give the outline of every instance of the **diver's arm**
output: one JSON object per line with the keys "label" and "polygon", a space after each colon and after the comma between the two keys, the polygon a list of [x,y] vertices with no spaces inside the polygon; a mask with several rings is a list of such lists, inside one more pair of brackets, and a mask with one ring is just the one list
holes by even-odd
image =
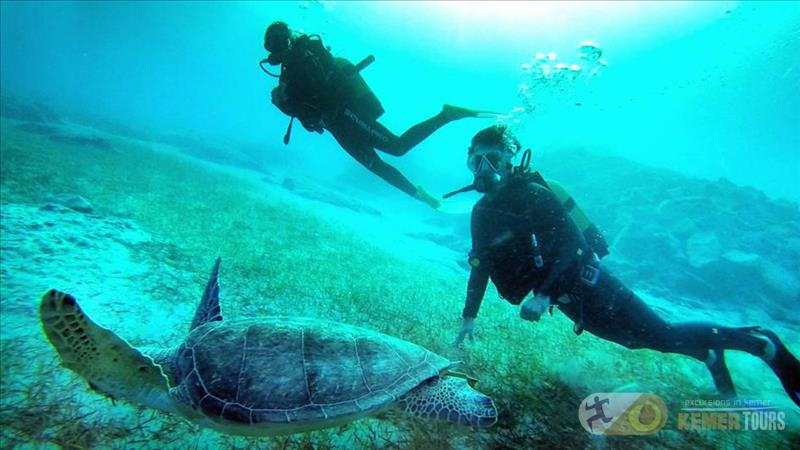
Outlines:
{"label": "diver's arm", "polygon": [[485,269],[478,267],[473,267],[471,271],[467,289],[467,294],[464,308],[462,314],[462,318],[467,319],[475,319],[478,312],[488,284],[489,274]]}
{"label": "diver's arm", "polygon": [[467,293],[465,305],[462,314],[463,319],[474,319],[477,315],[481,303],[489,280],[489,271],[487,265],[488,261],[483,261],[483,258],[487,244],[488,234],[484,229],[485,217],[487,213],[485,206],[485,202],[481,199],[473,208],[470,220],[470,227],[472,246],[469,257],[469,262],[471,270],[467,288]]}
{"label": "diver's arm", "polygon": [[460,346],[464,339],[468,337],[470,341],[473,341],[474,322],[487,286],[489,277],[488,272],[484,269],[477,267],[473,267],[468,284],[467,297],[464,309],[462,313],[462,324],[457,337],[454,343],[455,346]]}
{"label": "diver's arm", "polygon": [[462,314],[462,324],[454,345],[459,346],[467,336],[473,341],[474,323],[488,284],[489,276],[489,272],[485,264],[481,259],[481,251],[474,252],[475,249],[483,248],[484,234],[480,225],[483,212],[480,201],[473,209],[471,217],[471,233],[473,249],[470,253],[470,262],[471,270],[467,288],[467,292],[465,304]]}
{"label": "diver's arm", "polygon": [[[529,215],[548,215],[551,219],[555,218],[559,235],[559,252],[548,275],[537,290],[535,294],[550,296],[552,287],[569,267],[574,264],[575,259],[582,255],[591,255],[592,251],[580,229],[554,194],[546,188],[538,188],[533,196],[533,204],[529,211]],[[530,218],[535,221],[535,216]]]}

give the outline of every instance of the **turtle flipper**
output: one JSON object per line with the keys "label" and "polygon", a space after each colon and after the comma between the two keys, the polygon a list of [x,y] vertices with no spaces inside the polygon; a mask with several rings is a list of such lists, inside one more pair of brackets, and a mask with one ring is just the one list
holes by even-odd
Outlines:
{"label": "turtle flipper", "polygon": [[176,410],[168,398],[168,380],[159,365],[155,364],[151,358],[143,354],[112,332],[96,324],[82,311],[74,297],[66,293],[51,289],[42,296],[40,306],[40,318],[46,335],[61,357],[64,366],[84,377],[92,389],[108,396],[113,399],[124,399],[165,411]]}
{"label": "turtle flipper", "polygon": [[200,303],[196,311],[190,327],[190,331],[205,323],[213,321],[219,321],[223,320],[219,303],[219,291],[218,276],[221,258],[217,257]]}
{"label": "turtle flipper", "polygon": [[496,423],[498,411],[492,399],[473,389],[466,378],[450,376],[440,376],[428,380],[398,399],[398,406],[411,416],[443,420],[465,426],[488,427]]}

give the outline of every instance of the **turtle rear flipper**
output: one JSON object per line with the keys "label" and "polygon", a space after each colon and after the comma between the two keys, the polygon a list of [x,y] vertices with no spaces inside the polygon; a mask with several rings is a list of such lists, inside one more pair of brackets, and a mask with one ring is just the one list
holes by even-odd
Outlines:
{"label": "turtle rear flipper", "polygon": [[168,396],[168,380],[159,365],[155,364],[151,358],[143,354],[111,331],[96,324],[82,311],[74,296],[52,289],[42,296],[40,306],[40,318],[46,335],[58,352],[64,365],[85,378],[93,390],[103,393],[113,399],[124,399],[165,411],[174,411],[175,408]]}

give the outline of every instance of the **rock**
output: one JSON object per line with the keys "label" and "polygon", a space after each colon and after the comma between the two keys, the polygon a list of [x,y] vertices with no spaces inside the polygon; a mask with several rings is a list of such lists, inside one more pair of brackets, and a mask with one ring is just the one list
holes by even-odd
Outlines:
{"label": "rock", "polygon": [[716,234],[712,232],[698,232],[691,235],[686,242],[685,253],[691,266],[697,268],[704,266],[720,258],[722,251],[721,245]]}
{"label": "rock", "polygon": [[[67,194],[65,193],[52,196],[48,198],[48,202],[64,206],[75,211],[85,213],[89,213],[93,212],[93,207],[88,200],[81,196],[76,194]],[[46,205],[42,208],[50,208],[46,210],[54,210]]]}
{"label": "rock", "polygon": [[122,222],[117,224],[117,228],[112,237],[119,242],[126,245],[136,245],[151,241],[151,236],[146,232],[135,226],[133,226],[128,222]]}
{"label": "rock", "polygon": [[673,235],[677,238],[681,240],[686,240],[692,235],[698,231],[698,227],[694,221],[687,217],[683,216],[678,218],[675,222],[671,224],[671,231]]}
{"label": "rock", "polygon": [[54,136],[59,135],[60,131],[59,127],[44,124],[36,122],[28,122],[17,125],[16,128],[28,132],[42,135],[50,137]]}
{"label": "rock", "polygon": [[748,267],[752,267],[758,265],[761,261],[761,257],[756,254],[745,252],[737,250],[731,250],[723,253],[722,257],[728,261],[736,264],[740,264]]}
{"label": "rock", "polygon": [[777,264],[765,260],[764,263],[760,265],[761,273],[764,279],[765,284],[781,295],[789,302],[793,299],[800,297],[800,276],[797,271],[793,272]]}
{"label": "rock", "polygon": [[114,148],[111,142],[103,138],[96,136],[87,136],[68,134],[55,134],[49,136],[51,140],[62,143],[79,146],[89,147],[93,147],[104,150],[110,150]]}
{"label": "rock", "polygon": [[751,299],[755,296],[764,296],[770,293],[766,289],[761,267],[763,260],[760,256],[750,253],[733,250],[725,253],[718,258],[694,269],[694,274],[709,283],[714,289],[705,296],[718,299],[726,299],[735,303],[737,299],[747,298]]}
{"label": "rock", "polygon": [[29,122],[17,125],[17,128],[27,132],[39,134],[47,137],[51,140],[55,142],[78,146],[91,147],[106,150],[112,150],[113,146],[110,141],[101,137],[92,135],[80,135],[67,132],[61,127],[35,122]]}
{"label": "rock", "polygon": [[40,211],[54,212],[59,213],[70,211],[70,209],[62,205],[55,203],[51,202],[46,204],[40,208]]}
{"label": "rock", "polygon": [[297,185],[294,179],[287,177],[283,179],[281,186],[287,189],[288,190],[294,190],[297,186]]}
{"label": "rock", "polygon": [[453,234],[447,233],[419,232],[414,232],[405,234],[408,236],[429,241],[441,246],[452,250],[456,252],[465,254],[468,253],[470,247],[470,243]]}
{"label": "rock", "polygon": [[60,122],[61,120],[57,114],[46,106],[38,102],[29,102],[12,96],[2,95],[0,98],[0,115],[18,120],[33,122]]}
{"label": "rock", "polygon": [[293,191],[295,194],[308,199],[323,202],[335,206],[349,209],[356,212],[369,214],[377,216],[381,216],[383,214],[378,210],[363,204],[356,200],[349,197],[328,191],[323,192],[315,190],[303,189],[298,189]]}
{"label": "rock", "polygon": [[800,255],[800,238],[797,238],[793,237],[784,241],[784,244],[788,251],[789,251],[797,255]]}

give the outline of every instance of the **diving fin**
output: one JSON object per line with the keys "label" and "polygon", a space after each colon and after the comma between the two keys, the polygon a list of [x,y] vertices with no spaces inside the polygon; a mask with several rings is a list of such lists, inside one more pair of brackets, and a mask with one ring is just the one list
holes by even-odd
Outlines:
{"label": "diving fin", "polygon": [[483,110],[475,110],[448,104],[444,104],[442,110],[442,114],[444,114],[448,120],[458,120],[464,118],[494,118],[499,117],[502,115],[496,112]]}
{"label": "diving fin", "polygon": [[498,112],[485,110],[486,111],[480,110],[475,110],[477,111],[472,111],[476,114],[472,117],[481,118],[501,118],[505,117],[505,115],[501,113]]}
{"label": "diving fin", "polygon": [[773,331],[758,328],[750,332],[754,334],[760,334],[768,340],[767,349],[766,353],[762,358],[776,374],[780,381],[786,392],[794,403],[800,406],[800,362],[789,350]]}
{"label": "diving fin", "polygon": [[416,186],[416,193],[414,197],[426,204],[430,206],[434,209],[438,209],[440,207],[440,203],[438,199],[437,199],[426,191],[422,186]]}

